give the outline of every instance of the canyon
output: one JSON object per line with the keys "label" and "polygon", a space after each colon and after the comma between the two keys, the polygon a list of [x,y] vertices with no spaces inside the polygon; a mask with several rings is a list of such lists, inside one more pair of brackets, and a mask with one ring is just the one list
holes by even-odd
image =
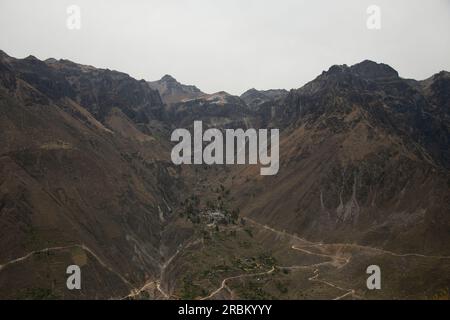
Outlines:
{"label": "canyon", "polygon": [[[207,94],[195,87],[179,83],[170,75],[156,81],[137,80],[122,72],[97,68],[62,59],[14,58],[0,51],[0,299],[417,299],[448,299],[450,279],[450,73],[443,71],[421,81],[401,78],[389,65],[366,60],[352,66],[334,65],[300,88],[288,90],[250,90],[238,97],[222,92]],[[189,165],[173,163],[171,133],[178,128],[194,132],[195,121],[201,121],[204,130],[279,129],[279,167],[275,175],[261,175],[259,167],[248,163],[240,165],[208,164]],[[82,269],[82,290],[66,290],[66,267],[75,264]],[[381,290],[368,290],[366,286],[366,267],[379,264],[383,277]]]}
{"label": "canyon", "polygon": [[[193,144],[193,151],[191,151],[192,138],[190,132],[185,129],[175,129],[171,135],[171,141],[180,142],[173,147],[171,154],[172,162],[177,165],[184,164],[225,164],[229,165],[234,164],[246,164],[246,159],[248,159],[248,164],[257,164],[259,159],[261,165],[268,165],[268,168],[264,167],[260,169],[261,175],[273,175],[278,172],[279,164],[279,152],[278,148],[279,140],[279,129],[271,129],[268,135],[267,129],[259,129],[259,132],[252,128],[246,130],[240,129],[225,129],[225,137],[219,129],[215,128],[210,128],[203,133],[202,125],[202,121],[194,121]],[[203,151],[203,142],[210,142],[205,147]],[[268,150],[270,145],[270,157]]]}

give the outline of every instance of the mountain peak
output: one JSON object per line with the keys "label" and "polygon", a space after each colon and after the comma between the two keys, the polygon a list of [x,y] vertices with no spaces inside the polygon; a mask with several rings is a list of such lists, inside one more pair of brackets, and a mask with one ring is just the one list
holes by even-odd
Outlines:
{"label": "mountain peak", "polygon": [[243,95],[248,94],[260,92],[255,88],[251,88],[249,89],[242,94]]}
{"label": "mountain peak", "polygon": [[243,93],[240,98],[244,100],[247,105],[251,107],[255,107],[269,101],[273,101],[285,97],[288,93],[288,91],[284,89],[275,89],[263,90],[259,90],[252,88]]}
{"label": "mountain peak", "polygon": [[204,94],[203,92],[196,87],[192,85],[185,85],[177,81],[175,78],[168,74],[166,74],[159,80],[155,81],[147,82],[150,87],[156,90],[160,93],[161,97],[165,103],[169,104],[178,102],[187,99],[191,99],[196,98]]}
{"label": "mountain peak", "polygon": [[165,82],[178,82],[175,78],[168,74],[167,74],[163,76],[160,81]]}
{"label": "mountain peak", "polygon": [[38,58],[33,55],[31,55],[27,56],[24,60],[39,61],[40,61]]}
{"label": "mountain peak", "polygon": [[441,71],[433,76],[433,77],[437,78],[441,77],[442,78],[450,78],[450,72],[443,70]]}
{"label": "mountain peak", "polygon": [[8,54],[5,54],[7,53],[2,50],[0,50],[0,57],[9,57]]}
{"label": "mountain peak", "polygon": [[365,60],[349,67],[349,66],[345,64],[341,65],[333,65],[325,72],[322,74],[334,75],[343,74],[347,74],[351,73],[365,79],[376,79],[397,78],[399,77],[398,72],[387,64],[379,63],[369,60]]}
{"label": "mountain peak", "polygon": [[49,58],[45,60],[44,61],[44,62],[49,63],[56,63],[59,61],[57,59],[53,58]]}
{"label": "mountain peak", "polygon": [[387,64],[379,63],[369,60],[365,60],[361,62],[350,67],[351,71],[355,73],[364,78],[370,79],[387,78],[399,78],[398,72],[388,65]]}
{"label": "mountain peak", "polygon": [[215,93],[213,94],[215,95],[223,95],[227,96],[231,95],[227,92],[222,90],[223,91],[219,91]]}

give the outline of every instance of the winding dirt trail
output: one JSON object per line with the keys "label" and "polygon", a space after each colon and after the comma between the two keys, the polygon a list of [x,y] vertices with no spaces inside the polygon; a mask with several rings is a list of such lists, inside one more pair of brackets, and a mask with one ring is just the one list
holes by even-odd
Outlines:
{"label": "winding dirt trail", "polygon": [[346,258],[336,255],[317,253],[302,248],[316,245],[320,245],[320,243],[314,243],[300,237],[281,231],[275,229],[266,225],[263,225],[249,218],[245,218],[245,219],[262,228],[280,235],[288,236],[305,244],[305,245],[301,247],[292,244],[291,249],[299,251],[307,254],[329,259],[329,261],[308,265],[280,266],[273,266],[269,271],[250,274],[243,274],[222,279],[221,286],[212,292],[207,296],[200,299],[200,300],[204,300],[212,298],[222,290],[227,289],[232,295],[232,290],[226,285],[227,281],[240,278],[257,276],[260,275],[266,275],[271,273],[278,269],[294,270],[297,269],[313,269],[314,275],[307,280],[314,281],[322,283],[345,292],[344,294],[334,299],[341,299],[349,295],[354,295],[356,290],[350,289],[346,289],[327,281],[319,279],[319,266],[330,264],[338,268],[341,268],[350,262],[350,258]]}
{"label": "winding dirt trail", "polygon": [[[319,269],[316,267],[322,266],[328,264],[333,264],[333,261],[328,261],[310,265],[305,265],[283,266],[274,266],[268,271],[250,274],[243,274],[226,278],[222,281],[221,286],[215,290],[207,296],[199,299],[202,300],[206,300],[211,298],[226,288],[230,292],[231,296],[234,292],[226,285],[227,281],[235,279],[265,275],[272,273],[277,269],[284,270],[309,269],[313,269],[314,275],[307,280],[314,281],[322,283],[334,288],[345,292],[344,294],[332,300],[339,300],[349,295],[355,295],[355,290],[351,289],[346,289],[332,283],[324,280],[318,279],[319,275]],[[346,260],[347,264],[349,261]]]}
{"label": "winding dirt trail", "polygon": [[248,274],[243,274],[226,278],[222,281],[221,286],[206,297],[200,298],[200,300],[205,300],[209,299],[214,296],[218,293],[225,288],[227,288],[231,293],[231,289],[230,289],[226,286],[226,282],[230,280],[232,280],[247,277],[252,277],[257,276],[270,274],[276,270],[276,267],[272,267],[270,270],[263,272]]}
{"label": "winding dirt trail", "polygon": [[[445,256],[427,255],[416,253],[398,253],[383,249],[374,247],[359,245],[355,244],[335,243],[329,245],[332,246],[338,246],[342,248],[348,247],[349,248],[355,248],[365,250],[378,252],[382,254],[385,254],[390,255],[396,257],[413,257],[431,259],[450,259],[450,256]],[[316,244],[313,246],[323,246],[327,244]]]}
{"label": "winding dirt trail", "polygon": [[310,251],[294,245],[293,246],[292,244],[291,249],[299,251],[307,254],[331,259],[333,263],[339,264],[339,268],[340,268],[344,266],[350,262],[350,258],[345,258],[338,255],[334,255],[319,253],[312,252]]}
{"label": "winding dirt trail", "polygon": [[250,218],[245,217],[244,220],[249,221],[252,223],[265,229],[281,235],[287,236],[293,239],[301,241],[305,243],[304,247],[323,247],[330,246],[328,247],[337,246],[341,248],[346,247],[373,251],[398,257],[413,257],[435,259],[450,259],[450,256],[430,255],[426,255],[418,253],[398,253],[383,249],[379,248],[361,245],[356,244],[344,243],[333,243],[325,244],[321,242],[313,242],[295,235],[282,231],[275,229],[274,228],[260,223]]}
{"label": "winding dirt trail", "polygon": [[33,251],[23,256],[9,261],[1,265],[0,266],[0,271],[6,267],[13,264],[23,261],[27,259],[36,254],[45,253],[49,252],[54,251],[69,249],[77,247],[79,247],[79,245],[71,245],[69,246],[65,246],[51,247]]}
{"label": "winding dirt trail", "polygon": [[[252,219],[248,218],[243,218],[255,225],[278,234],[279,235],[287,236],[295,240],[301,241],[302,245],[292,245],[291,249],[296,250],[311,255],[330,259],[331,260],[317,265],[330,264],[338,268],[342,268],[350,262],[350,257],[346,258],[338,254],[328,254],[321,252],[320,253],[307,250],[309,248],[318,247],[322,249],[335,248],[341,249],[350,248],[369,251],[390,255],[394,257],[411,257],[427,259],[450,259],[450,256],[428,255],[417,253],[398,253],[379,248],[355,244],[341,243],[334,243],[326,244],[319,242],[313,242],[289,233],[275,229],[275,228],[259,223]],[[322,283],[334,288],[346,292],[333,300],[339,300],[349,296],[360,298],[354,289],[347,289],[325,280],[319,279],[319,270],[317,267],[314,271],[314,276],[310,277],[309,280]],[[295,268],[299,268],[302,266],[292,266],[291,269]],[[313,265],[303,267],[313,267]]]}
{"label": "winding dirt trail", "polygon": [[[210,299],[223,290],[227,290],[233,297],[233,291],[227,286],[227,282],[231,280],[249,277],[260,276],[273,273],[277,269],[313,269],[314,275],[307,280],[322,283],[344,292],[344,293],[333,300],[339,300],[349,296],[360,298],[352,288],[345,288],[325,280],[319,279],[320,271],[318,267],[329,264],[337,268],[342,268],[350,262],[351,257],[344,257],[340,254],[326,253],[322,251],[332,248],[344,249],[345,248],[351,248],[370,251],[390,255],[396,257],[412,257],[428,259],[450,259],[450,256],[444,256],[426,255],[418,253],[398,253],[383,249],[355,244],[341,243],[334,243],[326,244],[319,242],[312,242],[293,234],[278,230],[272,227],[259,223],[252,219],[248,218],[243,218],[254,225],[279,235],[286,236],[292,239],[300,242],[300,244],[292,245],[291,249],[310,255],[329,259],[329,261],[308,265],[280,266],[272,266],[271,270],[255,273],[246,273],[226,278],[222,280],[221,285],[207,296],[199,299],[204,300]],[[164,299],[171,299],[171,294],[162,289],[162,285],[167,267],[176,259],[178,255],[186,249],[196,244],[200,243],[203,239],[194,239],[183,246],[177,249],[175,253],[160,265],[160,274],[159,279],[154,279],[145,283],[139,288],[135,288],[128,280],[106,263],[92,250],[84,244],[79,244],[64,246],[58,246],[45,248],[33,251],[21,257],[15,258],[0,265],[0,272],[9,266],[24,261],[37,254],[46,253],[54,251],[65,250],[79,248],[87,252],[93,257],[106,269],[120,278],[131,290],[128,295],[118,299],[124,299],[137,297],[143,292],[153,287],[157,289]],[[320,247],[321,253],[313,252],[307,248]]]}
{"label": "winding dirt trail", "polygon": [[128,295],[121,298],[120,300],[124,300],[137,297],[139,295],[153,287],[157,289],[164,298],[165,299],[170,299],[170,297],[167,293],[163,291],[160,285],[160,281],[158,280],[153,280],[148,282],[147,282],[140,288],[133,289]]}
{"label": "winding dirt trail", "polygon": [[250,218],[246,217],[244,218],[242,218],[246,221],[248,221],[255,225],[256,225],[262,228],[273,232],[274,233],[279,234],[277,235],[287,236],[293,239],[297,240],[310,244],[318,244],[320,243],[315,243],[307,240],[296,235],[291,234],[284,231],[281,231],[273,228],[264,224],[262,224]]}
{"label": "winding dirt trail", "polygon": [[74,244],[76,245],[61,246],[51,247],[45,248],[38,250],[33,251],[23,256],[9,261],[1,265],[0,266],[0,272],[8,266],[24,261],[28,259],[34,255],[39,254],[46,253],[54,251],[66,250],[75,248],[79,248],[87,252],[96,259],[99,264],[110,272],[114,274],[120,278],[126,285],[132,288],[133,286],[128,280],[106,263],[92,250],[84,244]]}
{"label": "winding dirt trail", "polygon": [[164,280],[165,272],[167,268],[178,255],[186,249],[192,246],[197,244],[202,243],[203,239],[195,239],[190,241],[183,246],[178,248],[173,255],[168,258],[164,263],[160,265],[160,275],[158,279],[151,280],[147,282],[140,288],[136,288],[132,289],[130,293],[126,296],[120,299],[122,300],[130,298],[134,298],[138,296],[143,292],[147,290],[154,285],[161,294],[167,300],[171,298],[171,294],[165,291],[162,287],[162,283]]}
{"label": "winding dirt trail", "polygon": [[4,268],[8,266],[25,260],[36,254],[46,253],[54,251],[65,250],[69,249],[78,248],[82,249],[90,254],[105,268],[116,275],[125,283],[130,286],[131,286],[130,282],[124,278],[121,274],[116,271],[106,263],[92,250],[84,244],[76,244],[74,245],[51,247],[33,251],[21,257],[11,260],[0,266],[0,271],[4,269]]}

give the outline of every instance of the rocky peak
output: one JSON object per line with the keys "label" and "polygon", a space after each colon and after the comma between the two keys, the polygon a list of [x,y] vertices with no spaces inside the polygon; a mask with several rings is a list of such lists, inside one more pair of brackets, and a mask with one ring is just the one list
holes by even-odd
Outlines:
{"label": "rocky peak", "polygon": [[387,64],[379,63],[369,60],[365,60],[361,62],[351,66],[350,67],[345,64],[341,65],[335,65],[331,66],[328,71],[323,71],[322,76],[335,76],[340,77],[353,75],[367,80],[377,80],[382,79],[397,78],[399,77],[398,72],[388,65]]}
{"label": "rocky peak", "polygon": [[31,60],[29,61],[34,60],[40,60],[38,59],[33,55],[30,55],[26,57],[25,60]]}
{"label": "rocky peak", "polygon": [[332,65],[328,70],[328,71],[322,73],[322,75],[335,75],[344,73],[350,70],[346,64],[343,65]]}
{"label": "rocky peak", "polygon": [[0,50],[0,58],[5,58],[10,57],[2,50]]}
{"label": "rocky peak", "polygon": [[261,92],[257,90],[258,89],[252,88],[250,89],[249,89],[242,94],[241,97],[244,96],[255,94],[257,94]]}
{"label": "rocky peak", "polygon": [[57,59],[53,58],[49,58],[45,60],[44,61],[44,62],[49,64],[53,63],[57,63],[58,61]]}
{"label": "rocky peak", "polygon": [[175,78],[170,75],[167,74],[163,76],[160,81],[162,82],[166,82],[179,83]]}
{"label": "rocky peak", "polygon": [[431,101],[434,106],[433,113],[437,113],[446,118],[450,118],[450,73],[446,71],[442,71],[429,78],[419,82],[420,87],[427,98]]}
{"label": "rocky peak", "polygon": [[282,98],[288,95],[288,91],[284,89],[259,90],[252,88],[243,93],[240,97],[250,107],[256,107],[264,103]]}
{"label": "rocky peak", "polygon": [[360,76],[367,79],[372,79],[393,78],[399,78],[398,72],[391,67],[389,65],[368,60],[365,60],[360,63],[354,65],[350,67],[350,70]]}
{"label": "rocky peak", "polygon": [[150,87],[157,90],[160,94],[163,100],[166,104],[170,104],[182,101],[182,100],[191,99],[197,98],[205,94],[195,86],[191,85],[185,85],[179,82],[173,77],[171,75],[165,74],[160,80],[149,82],[147,82]]}

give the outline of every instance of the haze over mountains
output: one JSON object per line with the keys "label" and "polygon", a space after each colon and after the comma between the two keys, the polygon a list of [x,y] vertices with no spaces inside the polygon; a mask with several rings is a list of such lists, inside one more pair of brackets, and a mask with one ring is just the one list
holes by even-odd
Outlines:
{"label": "haze over mountains", "polygon": [[[288,91],[280,89],[261,91],[250,89],[239,97],[222,92],[207,95],[194,86],[181,84],[168,75],[157,81],[136,80],[121,72],[81,65],[67,60],[16,59],[0,51],[0,298],[278,298],[437,298],[450,283],[450,73],[443,71],[423,81],[402,78],[389,66],[366,60],[353,66],[335,65],[301,88]],[[280,171],[275,177],[260,177],[258,166],[175,166],[170,159],[170,134],[174,128],[191,128],[195,120],[202,120],[206,128],[280,128]],[[381,264],[388,275],[382,292],[368,292],[365,286],[365,268],[370,264]],[[67,291],[65,268],[71,264],[81,265],[85,284],[81,291]]]}

